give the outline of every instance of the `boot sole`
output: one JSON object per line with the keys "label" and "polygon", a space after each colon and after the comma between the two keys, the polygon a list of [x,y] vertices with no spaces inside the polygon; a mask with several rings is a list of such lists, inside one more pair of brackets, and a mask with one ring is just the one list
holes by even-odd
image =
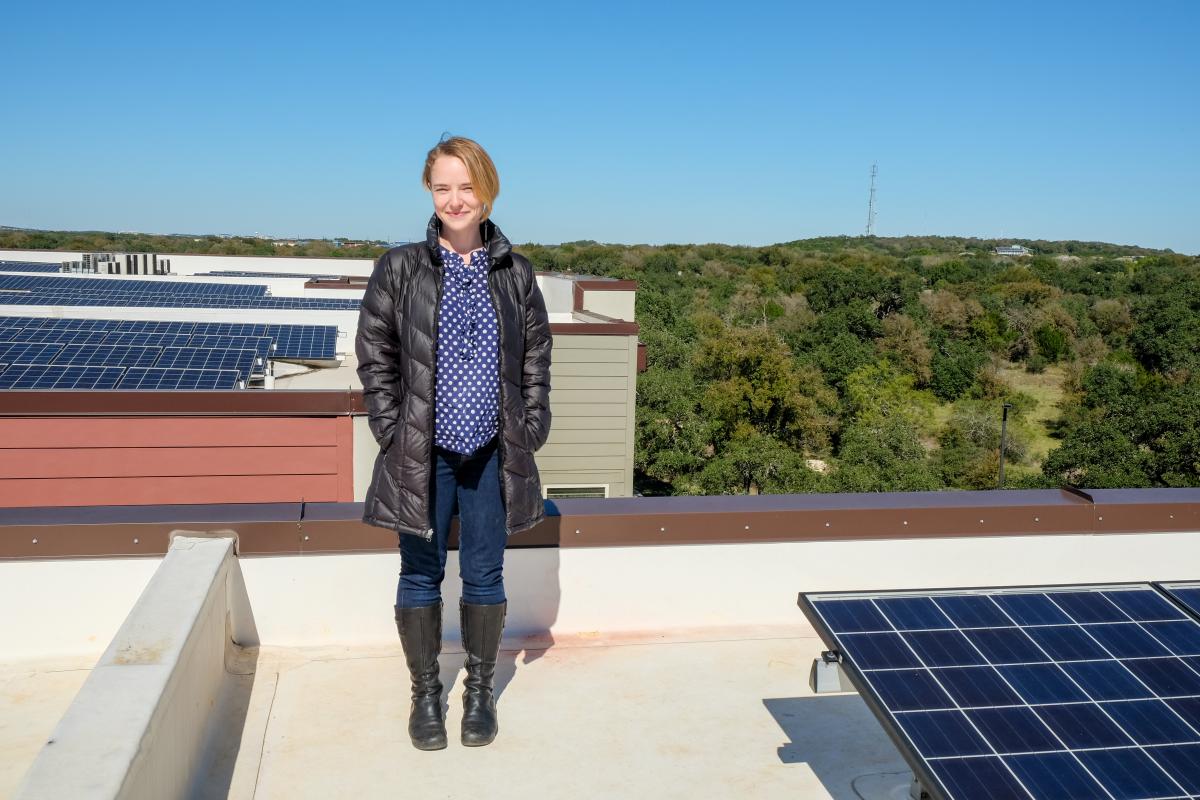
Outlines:
{"label": "boot sole", "polygon": [[431,751],[445,749],[448,745],[447,739],[439,739],[431,741],[423,741],[411,740],[414,747],[419,750],[426,751]]}
{"label": "boot sole", "polygon": [[463,736],[461,739],[461,745],[468,747],[476,747],[490,745],[495,739],[497,735],[493,735],[492,737],[485,739]]}

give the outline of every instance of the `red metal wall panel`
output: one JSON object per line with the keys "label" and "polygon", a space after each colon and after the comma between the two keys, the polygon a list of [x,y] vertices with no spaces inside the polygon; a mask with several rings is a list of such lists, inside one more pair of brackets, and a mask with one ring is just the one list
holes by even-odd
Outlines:
{"label": "red metal wall panel", "polygon": [[300,418],[266,417],[80,417],[60,418],[0,418],[0,506],[13,507],[80,505],[110,505],[294,502],[349,502],[353,500],[352,420],[349,416]]}

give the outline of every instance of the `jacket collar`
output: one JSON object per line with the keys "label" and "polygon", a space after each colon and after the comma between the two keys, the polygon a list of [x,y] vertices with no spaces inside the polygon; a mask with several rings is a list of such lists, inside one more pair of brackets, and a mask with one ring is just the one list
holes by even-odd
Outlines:
{"label": "jacket collar", "polygon": [[[497,268],[511,251],[511,244],[498,227],[489,218],[480,225],[481,240],[491,259],[491,266],[489,270]],[[431,217],[427,227],[426,243],[429,250],[434,264],[440,266],[439,240],[442,224],[440,219],[435,212]]]}

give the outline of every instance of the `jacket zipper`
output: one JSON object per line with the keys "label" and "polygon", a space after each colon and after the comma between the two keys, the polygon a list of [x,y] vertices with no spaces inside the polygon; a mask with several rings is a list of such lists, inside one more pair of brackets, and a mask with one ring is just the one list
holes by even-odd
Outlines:
{"label": "jacket zipper", "polygon": [[[497,416],[498,434],[498,448],[500,459],[498,472],[501,496],[504,494],[504,420],[503,375],[502,364],[504,348],[504,330],[502,318],[503,314],[492,282],[490,278],[493,271],[490,267],[488,273],[485,277],[493,301],[493,305],[497,320],[499,345],[497,362],[498,380],[498,402],[499,410]],[[507,513],[507,504],[504,505]],[[505,524],[507,530],[507,518]]]}
{"label": "jacket zipper", "polygon": [[[433,400],[430,404],[429,419],[430,450],[427,462],[432,470],[436,468],[434,449],[434,441],[436,433],[435,424],[435,417],[439,339],[439,321],[443,287],[442,273],[440,262],[435,259],[435,284],[437,288],[437,300],[434,307],[433,316],[433,353],[432,374]],[[422,535],[426,543],[432,542],[434,529],[430,527],[424,531]],[[427,494],[426,509],[427,515],[430,509]]]}

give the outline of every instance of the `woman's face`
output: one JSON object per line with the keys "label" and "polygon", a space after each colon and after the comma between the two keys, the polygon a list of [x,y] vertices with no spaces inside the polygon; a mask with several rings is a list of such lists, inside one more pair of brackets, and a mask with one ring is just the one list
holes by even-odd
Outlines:
{"label": "woman's face", "polygon": [[483,210],[481,201],[475,195],[468,170],[462,160],[454,156],[438,156],[432,166],[430,174],[432,195],[435,211],[444,227],[456,232],[466,232],[474,229],[482,222]]}

